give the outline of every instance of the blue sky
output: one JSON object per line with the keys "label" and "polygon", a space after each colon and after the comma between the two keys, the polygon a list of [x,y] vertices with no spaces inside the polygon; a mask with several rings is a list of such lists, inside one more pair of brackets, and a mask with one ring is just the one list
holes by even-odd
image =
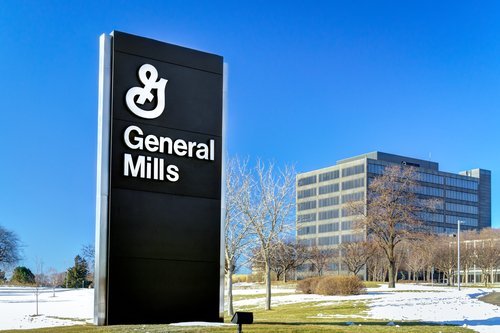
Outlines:
{"label": "blue sky", "polygon": [[433,1],[403,2],[399,1],[251,2],[179,1],[4,1],[0,7],[0,95],[1,101],[0,224],[16,232],[24,245],[24,264],[33,267],[37,257],[44,261],[44,267],[67,268],[83,245],[94,242],[98,56],[98,38],[100,34],[119,30],[222,55],[229,66],[229,104],[227,142],[229,154],[274,160],[279,164],[294,164],[299,172],[333,165],[337,159],[376,150],[437,161],[442,170],[453,172],[478,167],[493,170],[493,226],[500,227],[499,197],[500,89],[500,6],[499,2]]}

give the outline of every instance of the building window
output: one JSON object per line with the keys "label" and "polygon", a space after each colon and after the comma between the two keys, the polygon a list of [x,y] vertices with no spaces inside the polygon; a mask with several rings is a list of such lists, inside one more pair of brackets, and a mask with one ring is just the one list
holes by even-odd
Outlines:
{"label": "building window", "polygon": [[355,211],[349,208],[342,208],[342,217],[345,217],[357,215],[359,214]]}
{"label": "building window", "polygon": [[444,184],[444,177],[439,175],[431,174],[423,172],[417,172],[417,180],[424,182],[438,184]]}
{"label": "building window", "polygon": [[309,226],[305,227],[302,227],[298,229],[298,235],[302,235],[315,234],[316,232],[316,226]]}
{"label": "building window", "polygon": [[420,212],[419,215],[420,219],[424,220],[422,221],[432,222],[436,222],[440,223],[444,222],[444,215],[442,214],[426,212]]}
{"label": "building window", "polygon": [[414,193],[431,196],[436,196],[443,197],[444,195],[444,190],[439,188],[417,185],[414,190],[416,192]]}
{"label": "building window", "polygon": [[327,245],[335,245],[339,244],[339,236],[337,235],[338,236],[323,237],[319,237],[318,240],[318,245],[322,246]]}
{"label": "building window", "polygon": [[312,201],[301,202],[297,204],[298,209],[296,210],[300,211],[305,210],[312,209],[316,208],[316,200],[312,200]]}
{"label": "building window", "polygon": [[342,182],[342,190],[347,190],[364,186],[364,176],[363,178],[359,178],[347,181]]}
{"label": "building window", "polygon": [[475,206],[466,205],[454,203],[446,203],[446,210],[451,211],[459,212],[464,213],[474,214],[478,214],[478,208]]}
{"label": "building window", "polygon": [[318,219],[320,220],[324,220],[328,219],[337,218],[339,217],[339,210],[337,209],[333,210],[332,210],[320,212],[319,213]]}
{"label": "building window", "polygon": [[478,202],[478,195],[476,194],[464,192],[450,190],[446,190],[446,197],[449,198],[459,200],[475,202]]}
{"label": "building window", "polygon": [[318,226],[318,232],[321,233],[331,232],[338,231],[339,229],[339,223],[337,222],[335,223],[323,224]]}
{"label": "building window", "polygon": [[478,188],[478,183],[477,181],[469,180],[458,178],[446,177],[446,185],[463,188],[468,189],[477,190]]}
{"label": "building window", "polygon": [[298,185],[299,187],[302,186],[313,184],[317,182],[317,178],[316,175],[311,176],[302,178],[301,177],[298,181]]}
{"label": "building window", "polygon": [[322,182],[334,179],[339,178],[339,170],[334,170],[336,171],[332,171],[320,174],[319,177],[319,182]]}
{"label": "building window", "polygon": [[309,214],[299,214],[297,217],[297,223],[303,223],[316,221],[316,213],[311,213]]}
{"label": "building window", "polygon": [[448,215],[446,217],[446,222],[450,224],[457,224],[457,221],[462,221],[460,222],[464,225],[476,227],[478,226],[478,219],[474,218],[460,216]]}
{"label": "building window", "polygon": [[335,184],[333,184],[322,186],[319,187],[319,195],[335,192],[338,192],[339,190],[339,184],[337,183]]}
{"label": "building window", "polygon": [[342,203],[346,203],[354,201],[359,201],[364,200],[364,192],[356,192],[354,193],[342,195]]}
{"label": "building window", "polygon": [[309,247],[315,246],[316,244],[316,239],[314,238],[310,238],[312,239],[299,239],[299,244]]}
{"label": "building window", "polygon": [[345,177],[357,174],[364,173],[364,164],[360,164],[362,165],[357,165],[350,167],[342,169],[342,177]]}
{"label": "building window", "polygon": [[342,230],[350,230],[354,229],[355,225],[355,222],[353,221],[343,221],[342,220],[341,225]]}
{"label": "building window", "polygon": [[342,243],[353,242],[359,242],[364,240],[364,236],[361,234],[346,234],[341,236]]}
{"label": "building window", "polygon": [[318,200],[318,204],[320,208],[322,207],[326,207],[336,205],[340,204],[339,203],[339,197],[337,196],[333,197],[332,197]]}
{"label": "building window", "polygon": [[374,164],[370,164],[372,163],[368,164],[368,172],[371,173],[381,175],[384,173],[385,167],[384,165]]}
{"label": "building window", "polygon": [[316,194],[316,188],[310,188],[312,189],[307,189],[298,191],[297,193],[297,197],[298,199],[305,198],[313,196],[317,195]]}

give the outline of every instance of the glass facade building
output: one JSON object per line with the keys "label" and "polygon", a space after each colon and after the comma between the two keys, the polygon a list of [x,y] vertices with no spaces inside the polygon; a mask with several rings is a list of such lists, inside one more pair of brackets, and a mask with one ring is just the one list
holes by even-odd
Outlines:
{"label": "glass facade building", "polygon": [[[455,173],[439,171],[439,163],[380,152],[373,152],[337,161],[335,166],[298,174],[296,180],[296,216],[297,238],[299,242],[308,246],[316,246],[326,249],[335,249],[340,243],[362,240],[366,238],[363,230],[356,230],[355,217],[346,206],[349,201],[358,200],[366,200],[370,179],[381,175],[386,167],[392,165],[408,165],[416,168],[418,185],[414,192],[420,197],[428,199],[437,198],[441,204],[435,210],[421,213],[421,220],[426,228],[435,233],[456,233],[458,220],[462,221],[461,230],[467,230],[491,227],[491,171],[482,169],[476,169]],[[340,265],[334,264],[335,268],[340,271]]]}

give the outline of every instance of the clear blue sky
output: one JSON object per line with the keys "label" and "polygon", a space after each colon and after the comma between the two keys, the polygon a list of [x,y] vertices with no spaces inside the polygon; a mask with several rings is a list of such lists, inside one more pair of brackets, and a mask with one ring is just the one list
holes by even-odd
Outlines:
{"label": "clear blue sky", "polygon": [[483,1],[476,4],[466,1],[369,1],[282,2],[260,1],[228,3],[213,1],[3,1],[0,7],[0,97],[1,101],[0,140],[0,224],[16,232],[24,245],[24,264],[33,268],[36,256],[42,259],[45,267],[68,268],[83,245],[94,242],[98,57],[99,34],[119,30],[223,55],[229,66],[229,108],[227,141],[229,154],[273,159],[278,163],[295,164],[298,172],[333,165],[337,159],[376,150],[438,161],[442,170],[453,172],[478,167],[489,169],[493,172],[493,226],[500,227],[498,190],[500,186],[500,3]]}

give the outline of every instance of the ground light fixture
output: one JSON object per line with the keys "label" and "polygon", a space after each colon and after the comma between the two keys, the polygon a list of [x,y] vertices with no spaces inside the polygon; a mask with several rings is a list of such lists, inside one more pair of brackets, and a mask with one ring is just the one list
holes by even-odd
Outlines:
{"label": "ground light fixture", "polygon": [[231,322],[238,325],[238,333],[242,333],[242,324],[252,324],[253,322],[253,312],[235,312],[231,320]]}

